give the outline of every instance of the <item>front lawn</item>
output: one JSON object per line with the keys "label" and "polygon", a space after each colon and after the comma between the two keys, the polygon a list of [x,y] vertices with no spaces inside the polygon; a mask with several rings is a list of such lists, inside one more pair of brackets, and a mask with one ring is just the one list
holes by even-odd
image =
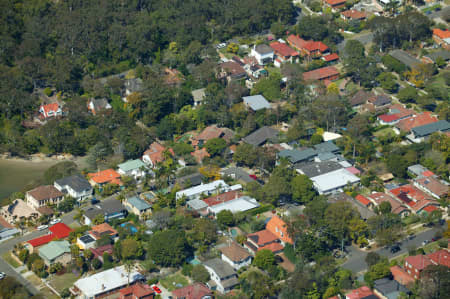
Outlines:
{"label": "front lawn", "polygon": [[59,293],[66,288],[73,286],[74,282],[78,281],[78,276],[70,272],[69,272],[62,275],[54,275],[49,282],[52,287],[56,289]]}
{"label": "front lawn", "polygon": [[11,252],[5,252],[7,253],[3,254],[2,258],[9,264],[14,268],[21,266],[21,264],[15,259],[11,256]]}
{"label": "front lawn", "polygon": [[374,136],[378,137],[385,136],[396,136],[396,134],[393,130],[392,128],[385,128],[375,132],[374,135]]}
{"label": "front lawn", "polygon": [[160,282],[162,286],[170,291],[172,291],[178,288],[183,287],[188,285],[189,283],[188,279],[186,277],[179,273],[175,273],[175,274],[168,276],[165,278],[160,280]]}

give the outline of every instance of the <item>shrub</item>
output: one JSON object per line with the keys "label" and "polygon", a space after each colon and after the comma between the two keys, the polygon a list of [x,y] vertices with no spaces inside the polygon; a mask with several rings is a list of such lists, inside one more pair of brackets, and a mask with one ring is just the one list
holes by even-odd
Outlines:
{"label": "shrub", "polygon": [[44,94],[48,96],[49,97],[53,95],[53,92],[51,88],[49,87],[48,87],[43,90]]}

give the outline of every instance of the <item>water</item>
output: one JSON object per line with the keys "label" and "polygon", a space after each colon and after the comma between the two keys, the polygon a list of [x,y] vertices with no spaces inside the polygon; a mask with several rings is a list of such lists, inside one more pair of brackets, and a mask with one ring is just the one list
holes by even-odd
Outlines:
{"label": "water", "polygon": [[57,163],[59,161],[43,161],[35,162],[23,160],[8,160],[0,159],[0,200],[7,197],[14,192],[20,191],[27,185],[42,178],[42,176],[47,169]]}

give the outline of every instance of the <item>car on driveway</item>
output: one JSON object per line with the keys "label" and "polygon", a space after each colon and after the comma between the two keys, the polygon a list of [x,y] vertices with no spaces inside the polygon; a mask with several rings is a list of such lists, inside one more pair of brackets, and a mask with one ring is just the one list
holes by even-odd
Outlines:
{"label": "car on driveway", "polygon": [[401,247],[399,245],[395,245],[391,247],[390,251],[391,253],[395,253],[401,250]]}
{"label": "car on driveway", "polygon": [[429,243],[431,242],[429,240],[425,240],[422,242],[422,246],[424,246],[428,244]]}
{"label": "car on driveway", "polygon": [[53,225],[58,223],[62,221],[61,220],[60,218],[55,218],[57,219],[54,219],[50,221],[50,225]]}
{"label": "car on driveway", "polygon": [[6,277],[6,274],[4,272],[0,272],[0,280],[1,280]]}
{"label": "car on driveway", "polygon": [[48,225],[41,225],[37,227],[37,230],[41,231],[47,229],[48,227]]}
{"label": "car on driveway", "polygon": [[155,285],[153,285],[152,288],[157,294],[161,294],[163,292]]}

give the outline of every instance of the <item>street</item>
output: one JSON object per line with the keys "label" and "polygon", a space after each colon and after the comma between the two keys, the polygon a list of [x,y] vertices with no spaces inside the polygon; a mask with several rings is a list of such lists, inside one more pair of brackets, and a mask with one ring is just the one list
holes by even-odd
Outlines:
{"label": "street", "polygon": [[[436,232],[442,229],[440,225],[424,232],[417,234],[415,238],[411,240],[407,239],[402,241],[400,246],[401,250],[395,253],[394,254],[390,252],[390,247],[386,248],[381,248],[375,251],[377,253],[390,259],[408,252],[408,247],[413,247],[418,248],[422,246],[422,242],[426,240],[431,240],[434,236]],[[365,259],[367,252],[362,251],[352,246],[346,248],[349,253],[349,260],[342,265],[343,268],[348,269],[355,273],[367,270],[367,265]]]}

